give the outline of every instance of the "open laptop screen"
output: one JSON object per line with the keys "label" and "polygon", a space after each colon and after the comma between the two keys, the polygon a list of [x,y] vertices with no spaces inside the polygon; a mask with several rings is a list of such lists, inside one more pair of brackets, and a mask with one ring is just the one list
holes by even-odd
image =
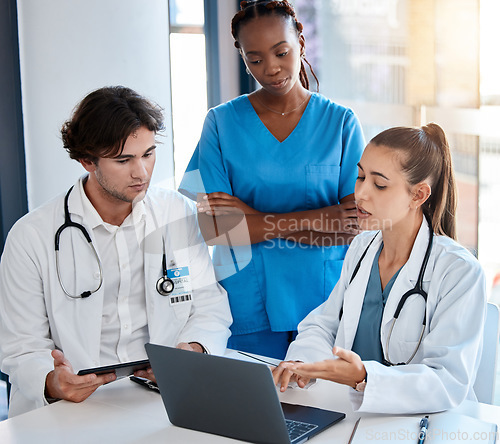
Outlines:
{"label": "open laptop screen", "polygon": [[[269,367],[263,364],[243,361],[198,353],[152,344],[146,344],[146,349],[171,423],[177,426],[253,442],[278,443],[290,442],[286,423]],[[304,439],[343,419],[345,414],[300,406],[292,406],[294,420],[306,422],[314,421],[316,426]]]}

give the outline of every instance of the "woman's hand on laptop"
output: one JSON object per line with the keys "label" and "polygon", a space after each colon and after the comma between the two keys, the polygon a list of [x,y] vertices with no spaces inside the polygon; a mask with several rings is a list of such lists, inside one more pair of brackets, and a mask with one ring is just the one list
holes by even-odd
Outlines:
{"label": "woman's hand on laptop", "polygon": [[357,383],[366,379],[366,370],[362,361],[359,355],[352,351],[344,349],[340,347],[333,347],[332,352],[335,358],[313,363],[301,363],[295,362],[291,367],[289,371],[306,378],[318,378],[328,380],[353,387],[356,387]]}
{"label": "woman's hand on laptop", "polygon": [[310,379],[309,377],[299,375],[293,372],[290,368],[302,363],[299,361],[283,361],[276,367],[272,371],[275,385],[280,385],[280,391],[283,392],[287,389],[290,383],[296,382],[299,387],[303,388],[309,383]]}

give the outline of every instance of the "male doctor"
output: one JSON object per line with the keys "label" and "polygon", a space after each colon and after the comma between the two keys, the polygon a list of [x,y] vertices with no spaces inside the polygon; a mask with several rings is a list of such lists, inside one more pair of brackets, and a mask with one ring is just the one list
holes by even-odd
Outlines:
{"label": "male doctor", "polygon": [[[12,384],[9,417],[43,406],[56,398],[79,402],[91,395],[99,386],[115,379],[115,374],[77,376],[78,369],[146,359],[144,344],[150,342],[201,352],[222,353],[226,345],[231,317],[226,294],[216,281],[208,252],[196,222],[196,211],[188,200],[175,191],[149,187],[155,161],[156,135],[163,127],[163,116],[159,107],[126,87],[105,87],[90,93],[76,108],[72,117],[62,128],[63,143],[71,158],[80,162],[87,172],[70,190],[20,219],[9,233],[0,264],[0,350],[1,370],[8,375]],[[155,379],[150,369],[137,374]]]}

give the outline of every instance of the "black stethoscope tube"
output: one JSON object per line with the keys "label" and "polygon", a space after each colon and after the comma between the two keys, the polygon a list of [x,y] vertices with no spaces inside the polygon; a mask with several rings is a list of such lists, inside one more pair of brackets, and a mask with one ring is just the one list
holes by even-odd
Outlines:
{"label": "black stethoscope tube", "polygon": [[[64,222],[58,229],[55,234],[55,240],[54,238],[55,248],[56,270],[59,283],[65,294],[72,299],[86,298],[100,289],[103,283],[103,273],[102,264],[88,232],[83,225],[77,223],[72,221],[70,216],[68,204],[69,196],[73,188],[73,185],[65,195],[64,202]],[[68,292],[63,283],[60,272],[59,252],[61,235],[64,230],[72,227],[78,229],[83,235],[87,241],[96,259],[99,269],[99,285],[93,290],[87,290],[78,295],[74,295]],[[163,296],[167,296],[173,292],[175,286],[173,281],[167,275],[167,269],[165,247],[163,240],[163,249],[162,268],[163,276],[157,281],[156,288],[159,294]]]}
{"label": "black stethoscope tube", "polygon": [[[73,185],[67,192],[64,201],[64,216],[65,220],[63,225],[60,226],[55,235],[55,247],[56,269],[58,279],[62,289],[67,296],[73,299],[86,298],[100,289],[103,282],[103,277],[102,264],[88,232],[82,225],[72,221],[69,213],[68,202],[69,196],[73,188]],[[60,238],[63,231],[67,228],[72,228],[70,227],[77,228],[81,232],[87,241],[97,261],[99,269],[99,285],[93,290],[84,291],[79,295],[74,295],[68,292],[63,284],[60,272],[59,254]]]}
{"label": "black stethoscope tube", "polygon": [[[156,288],[159,294],[163,296],[167,296],[173,292],[175,286],[173,280],[167,276],[167,270],[166,255],[164,251],[162,261],[162,268],[163,276],[157,281]],[[164,239],[163,242],[164,244]]]}
{"label": "black stethoscope tube", "polygon": [[[388,366],[403,365],[409,364],[416,354],[421,344],[425,330],[426,324],[426,306],[428,294],[423,289],[423,280],[425,272],[430,256],[433,244],[434,233],[432,227],[432,223],[429,217],[424,212],[424,217],[425,217],[429,227],[429,238],[427,248],[422,263],[416,285],[402,296],[394,313],[386,344],[386,356],[384,356],[383,364]],[[422,327],[417,345],[410,357],[407,361],[399,363],[393,363],[389,358],[389,344],[395,323],[399,316],[408,298],[415,294],[422,296],[425,302],[424,314],[422,323]],[[357,263],[349,282],[349,286],[357,274],[364,258],[373,242],[379,233],[378,231],[368,245]],[[339,315],[339,322],[343,315],[343,307],[342,305]]]}

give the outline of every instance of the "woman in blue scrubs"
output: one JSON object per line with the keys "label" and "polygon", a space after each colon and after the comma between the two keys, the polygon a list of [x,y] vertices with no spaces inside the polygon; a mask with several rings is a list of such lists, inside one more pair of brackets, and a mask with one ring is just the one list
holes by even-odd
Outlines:
{"label": "woman in blue scrubs", "polygon": [[228,293],[234,321],[228,347],[283,359],[290,342],[295,336],[298,323],[313,309],[325,301],[338,280],[348,243],[358,231],[353,194],[358,162],[365,144],[360,124],[352,111],[308,90],[309,83],[305,69],[305,39],[292,7],[287,1],[241,2],[241,9],[232,20],[232,35],[248,70],[262,88],[209,110],[200,139],[180,186],[180,191],[198,201],[200,227],[208,244],[215,245],[213,259],[217,277]]}

